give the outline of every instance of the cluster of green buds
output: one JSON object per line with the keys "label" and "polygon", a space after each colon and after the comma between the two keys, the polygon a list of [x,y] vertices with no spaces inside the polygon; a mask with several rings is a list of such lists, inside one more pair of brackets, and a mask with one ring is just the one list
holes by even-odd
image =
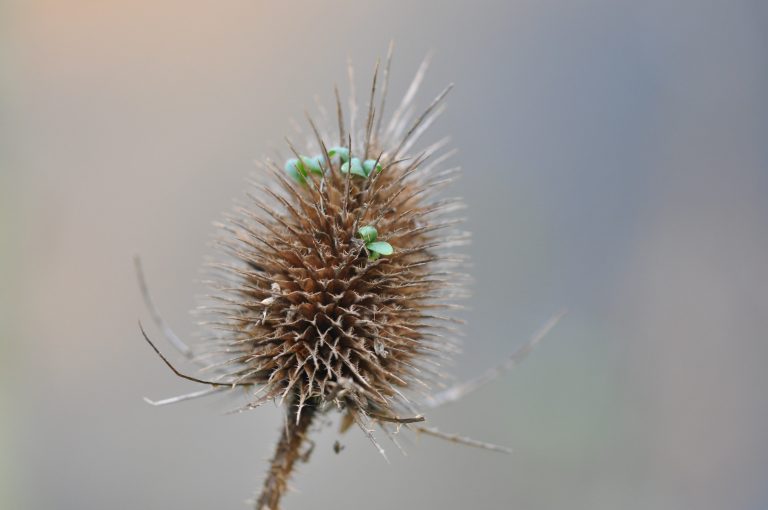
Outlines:
{"label": "cluster of green buds", "polygon": [[[377,160],[369,159],[362,161],[358,158],[350,158],[349,149],[342,147],[333,147],[327,151],[330,158],[334,158],[338,156],[341,163],[341,172],[367,178],[375,171],[380,172],[382,167]],[[287,161],[284,168],[287,174],[301,184],[306,184],[308,175],[311,173],[322,177],[324,171],[322,165],[324,158],[323,156],[316,156],[312,157],[300,156],[300,158],[292,158]]]}
{"label": "cluster of green buds", "polygon": [[394,251],[394,250],[390,243],[383,241],[377,241],[378,232],[375,227],[368,225],[359,228],[357,233],[364,242],[369,254],[369,260],[375,261],[381,256],[391,255]]}

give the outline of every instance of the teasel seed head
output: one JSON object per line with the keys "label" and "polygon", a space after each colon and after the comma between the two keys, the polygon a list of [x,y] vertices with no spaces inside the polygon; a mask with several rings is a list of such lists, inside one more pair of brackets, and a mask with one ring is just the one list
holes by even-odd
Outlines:
{"label": "teasel seed head", "polygon": [[452,151],[445,151],[446,138],[418,151],[413,146],[441,112],[448,87],[418,116],[412,103],[427,68],[425,59],[401,103],[383,125],[392,50],[390,46],[380,85],[378,63],[374,72],[364,124],[358,129],[352,67],[348,67],[351,89],[348,119],[336,89],[336,133],[323,133],[307,115],[311,135],[301,151],[289,141],[290,157],[264,161],[247,200],[221,223],[221,243],[229,261],[215,264],[214,305],[206,307],[214,333],[202,343],[203,351],[193,353],[170,329],[153,306],[137,260],[141,288],[153,317],[169,341],[197,363],[214,356],[215,362],[205,367],[217,374],[207,380],[181,373],[164,357],[142,328],[144,337],[173,372],[187,380],[210,385],[212,389],[150,403],[161,406],[237,386],[255,389],[244,411],[275,399],[284,404],[287,418],[255,508],[277,510],[296,462],[307,459],[311,450],[301,451],[315,417],[335,408],[342,413],[341,431],[356,423],[384,455],[372,432],[376,424],[397,444],[387,425],[393,423],[453,442],[502,451],[506,449],[415,424],[424,420],[419,403],[428,408],[456,399],[489,379],[443,389],[442,364],[455,352],[459,321],[453,315],[458,299],[464,296],[464,257],[452,249],[468,242],[468,234],[460,230],[462,200],[445,196],[442,191],[459,176],[459,168],[443,168]]}
{"label": "teasel seed head", "polygon": [[[460,221],[454,214],[463,207],[459,198],[445,198],[441,191],[458,176],[458,168],[442,169],[444,140],[418,152],[411,147],[442,109],[442,102],[450,86],[418,117],[411,116],[413,95],[424,74],[421,69],[403,104],[396,109],[386,129],[380,124],[386,90],[377,98],[378,64],[373,80],[365,125],[355,132],[353,119],[348,132],[337,91],[338,135],[322,135],[310,117],[311,141],[299,151],[289,140],[290,159],[265,162],[246,202],[222,224],[221,244],[236,262],[218,265],[227,275],[216,289],[215,326],[224,331],[209,340],[209,346],[227,356],[217,367],[224,370],[221,380],[260,388],[249,408],[276,398],[297,408],[294,417],[297,424],[306,405],[321,410],[334,407],[347,414],[347,421],[361,423],[368,419],[397,421],[400,416],[418,414],[417,397],[441,384],[440,363],[455,351],[455,319],[445,312],[463,292],[464,275],[458,271],[464,259],[450,249],[467,241],[467,235],[457,230]],[[387,62],[383,88],[390,68]]]}

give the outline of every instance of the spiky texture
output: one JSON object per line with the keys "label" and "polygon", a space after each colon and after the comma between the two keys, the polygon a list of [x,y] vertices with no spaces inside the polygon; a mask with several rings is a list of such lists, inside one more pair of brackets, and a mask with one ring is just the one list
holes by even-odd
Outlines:
{"label": "spiky texture", "polygon": [[[350,148],[350,140],[340,119],[340,145],[350,149],[350,158],[376,159],[383,168],[366,178],[340,171],[341,159],[328,156],[328,143],[318,133],[315,146],[301,152],[322,154],[323,175],[309,173],[305,184],[292,180],[279,165],[269,161],[263,166],[272,182],[255,182],[256,193],[222,226],[227,232],[222,244],[241,264],[219,266],[232,274],[218,297],[226,305],[218,309],[222,319],[217,324],[228,332],[221,340],[231,358],[219,366],[230,367],[227,379],[264,388],[260,401],[297,394],[299,409],[311,400],[339,401],[354,412],[391,416],[398,404],[404,404],[402,392],[435,379],[434,357],[450,353],[451,341],[443,332],[453,320],[435,311],[448,306],[464,276],[450,270],[461,258],[446,249],[466,241],[466,234],[454,230],[460,220],[444,216],[462,207],[459,199],[435,199],[442,188],[456,177],[458,168],[435,172],[436,164],[424,165],[444,144],[440,143],[420,153],[404,153],[421,128],[433,119],[447,88],[404,134],[403,110],[411,105],[400,106],[383,137],[374,127],[376,117],[371,106],[362,142]],[[380,239],[393,245],[395,253],[372,260],[357,230],[364,225],[376,227]]]}
{"label": "spiky texture", "polygon": [[[218,265],[228,276],[218,288],[215,325],[225,332],[208,341],[211,352],[224,352],[228,357],[214,367],[221,372],[218,381],[259,388],[248,408],[276,398],[287,405],[288,421],[256,508],[277,508],[312,417],[332,407],[345,413],[345,427],[357,422],[375,443],[368,424],[422,420],[410,398],[420,392],[428,394],[440,378],[440,360],[454,352],[452,317],[442,315],[461,291],[464,276],[454,271],[463,259],[449,249],[466,241],[454,213],[462,207],[460,199],[440,197],[443,187],[457,178],[458,168],[440,169],[449,153],[443,153],[444,141],[419,152],[412,151],[412,145],[440,112],[446,88],[419,117],[413,115],[412,101],[427,66],[422,66],[400,106],[394,112],[385,130],[381,128],[390,63],[387,59],[381,94],[377,94],[378,66],[374,76],[364,127],[356,130],[354,97],[348,131],[337,91],[338,135],[322,136],[310,118],[312,140],[301,152],[288,143],[295,158],[318,153],[321,170],[296,181],[282,169],[284,161],[266,162],[247,202],[223,224],[223,246],[238,262]],[[342,172],[342,159],[328,153],[331,145],[348,149],[350,158],[376,161],[382,168],[365,177]],[[361,226],[373,226],[378,232],[378,240],[390,243],[394,253],[375,259],[358,232]]]}

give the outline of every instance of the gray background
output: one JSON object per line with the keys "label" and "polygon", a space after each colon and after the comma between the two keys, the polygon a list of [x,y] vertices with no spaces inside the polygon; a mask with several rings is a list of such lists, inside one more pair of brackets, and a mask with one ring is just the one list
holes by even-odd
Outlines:
{"label": "gray background", "polygon": [[330,105],[333,82],[345,83],[345,57],[356,62],[360,88],[390,39],[396,40],[392,98],[401,95],[425,52],[436,51],[420,100],[425,105],[446,82],[456,82],[447,111],[430,136],[452,135],[465,176],[455,189],[468,201],[475,283],[465,347],[453,370],[460,379],[475,374],[510,352],[554,312],[565,305],[571,313],[522,367],[491,386],[430,416],[437,426],[514,447],[512,457],[422,439],[387,466],[357,431],[342,438],[347,447],[338,457],[331,450],[335,429],[325,429],[311,463],[301,467],[285,508],[723,509],[754,510],[768,507],[768,447],[766,251],[768,247],[768,76],[766,3],[759,0],[429,2],[125,1],[9,0],[1,5],[0,226],[2,230],[0,484],[0,507],[12,509],[237,509],[258,485],[281,421],[272,405],[244,415],[222,416],[236,402],[198,401],[158,410],[142,403],[141,396],[164,397],[195,388],[173,377],[140,339],[135,321],[147,318],[134,281],[130,256],[141,252],[158,302],[179,333],[192,338],[197,327],[188,313],[205,287],[197,282],[216,220],[242,192],[253,160],[271,153],[316,95]]}

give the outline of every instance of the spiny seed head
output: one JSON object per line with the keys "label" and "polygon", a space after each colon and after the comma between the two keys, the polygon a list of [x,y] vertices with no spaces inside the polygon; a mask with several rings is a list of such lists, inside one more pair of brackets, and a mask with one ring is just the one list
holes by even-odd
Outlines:
{"label": "spiny seed head", "polygon": [[264,163],[252,194],[224,225],[223,246],[238,262],[220,266],[228,276],[217,288],[216,324],[225,331],[210,341],[229,357],[221,363],[223,379],[260,388],[251,406],[279,397],[296,406],[322,409],[328,403],[347,411],[350,420],[362,415],[382,419],[415,410],[406,396],[426,391],[440,379],[439,362],[454,351],[454,320],[441,314],[461,292],[463,275],[454,271],[463,259],[449,250],[467,240],[465,234],[456,230],[459,220],[451,216],[463,206],[459,199],[442,197],[441,190],[457,176],[458,169],[439,168],[449,154],[440,155],[445,144],[440,142],[418,152],[412,146],[441,110],[442,93],[420,117],[412,116],[412,92],[394,113],[385,129],[378,116],[384,108],[383,93],[378,114],[375,109],[377,77],[375,72],[366,124],[356,131],[353,118],[347,132],[341,106],[337,99],[338,135],[322,136],[311,119],[312,139],[301,151],[290,144],[291,159]]}

